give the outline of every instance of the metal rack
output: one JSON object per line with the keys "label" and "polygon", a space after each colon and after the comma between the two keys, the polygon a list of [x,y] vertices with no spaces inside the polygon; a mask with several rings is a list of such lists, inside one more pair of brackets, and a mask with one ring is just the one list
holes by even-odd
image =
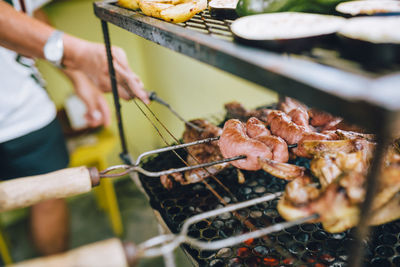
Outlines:
{"label": "metal rack", "polygon": [[365,71],[356,63],[342,59],[334,54],[335,50],[328,50],[321,55],[318,51],[324,51],[325,47],[306,54],[298,55],[279,54],[256,48],[248,47],[235,43],[229,30],[230,20],[218,20],[211,18],[207,11],[197,15],[186,23],[173,24],[149,17],[138,12],[116,6],[115,1],[94,2],[94,12],[102,21],[103,33],[108,54],[110,75],[114,94],[120,135],[122,146],[122,160],[129,162],[116,88],[116,83],[112,61],[107,23],[111,23],[153,42],[273,90],[281,94],[296,98],[305,103],[343,117],[377,134],[379,141],[367,180],[367,187],[366,198],[362,207],[357,242],[354,246],[352,266],[358,266],[362,257],[362,240],[368,233],[366,222],[369,215],[369,210],[376,186],[379,169],[384,151],[394,131],[400,129],[400,74],[395,73],[400,67],[395,66],[377,71]]}

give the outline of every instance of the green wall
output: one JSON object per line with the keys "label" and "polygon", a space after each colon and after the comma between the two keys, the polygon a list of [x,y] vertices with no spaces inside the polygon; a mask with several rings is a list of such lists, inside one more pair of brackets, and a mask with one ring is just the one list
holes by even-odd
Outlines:
{"label": "green wall", "polygon": [[[181,114],[188,119],[223,114],[223,107],[224,103],[235,100],[239,101],[248,107],[254,107],[263,104],[272,102],[276,100],[276,94],[258,86],[172,51],[145,40],[110,24],[110,35],[112,44],[120,46],[125,49],[132,69],[141,77],[148,91],[156,91],[158,95],[167,101]],[[103,41],[100,22],[93,14],[92,1],[88,0],[71,0],[67,1],[55,1],[44,8],[54,26],[66,32],[88,40],[99,42]],[[123,101],[122,106],[123,120],[128,140],[129,150],[134,157],[142,152],[165,145],[150,124],[134,104]],[[46,63],[40,61],[40,67],[48,83],[48,89],[57,106],[61,106],[65,97],[72,92],[71,84],[59,73]],[[180,138],[184,125],[163,108],[156,103],[152,103],[150,107],[167,127],[172,130]],[[121,146],[116,146],[114,154],[110,156],[109,163],[114,164],[120,163],[118,156]],[[115,122],[111,126],[117,136],[117,130]],[[112,97],[107,95],[109,102],[112,108]]]}

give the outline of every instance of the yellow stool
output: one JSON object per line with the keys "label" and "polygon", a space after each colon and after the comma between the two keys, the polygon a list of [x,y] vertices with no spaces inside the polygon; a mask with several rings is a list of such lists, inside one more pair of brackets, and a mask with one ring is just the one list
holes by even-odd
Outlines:
{"label": "yellow stool", "polygon": [[3,264],[8,265],[8,264],[12,264],[12,260],[11,255],[9,251],[8,246],[5,239],[1,227],[0,230],[0,254],[3,261]]}
{"label": "yellow stool", "polygon": [[[101,170],[108,168],[106,157],[115,146],[117,142],[117,140],[110,130],[105,129],[94,135],[96,140],[94,144],[82,145],[77,147],[70,155],[70,167],[83,166],[94,166]],[[95,190],[98,205],[107,212],[112,226],[113,231],[117,236],[121,236],[123,232],[123,227],[121,217],[115,192],[112,179],[107,178],[102,178],[99,186]]]}

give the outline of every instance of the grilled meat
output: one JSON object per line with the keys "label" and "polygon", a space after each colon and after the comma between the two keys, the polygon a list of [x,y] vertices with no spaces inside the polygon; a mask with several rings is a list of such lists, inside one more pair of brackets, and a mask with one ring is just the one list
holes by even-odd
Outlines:
{"label": "grilled meat", "polygon": [[247,110],[241,103],[237,102],[234,102],[236,101],[225,104],[225,108],[227,112],[227,118],[230,119],[237,119],[243,122],[246,122],[249,118],[254,117],[255,117],[264,122],[266,122],[267,118],[267,109],[251,110]]}
{"label": "grilled meat", "polygon": [[308,114],[310,118],[310,124],[315,127],[321,131],[330,130],[335,130],[339,124],[339,123],[343,121],[343,119],[339,117],[334,116],[329,113],[312,108],[308,110]]}
{"label": "grilled meat", "polygon": [[285,113],[281,111],[274,110],[270,110],[268,114],[268,124],[272,133],[273,134],[282,138],[290,145],[297,144],[298,146],[297,148],[293,149],[293,153],[298,156],[309,157],[302,147],[302,143],[309,140],[331,140],[338,139],[337,133],[333,132],[326,132],[320,133],[314,132],[308,127],[299,125],[292,121],[291,117]]}
{"label": "grilled meat", "polygon": [[[222,163],[205,168],[201,168],[187,171],[184,174],[180,173],[174,173],[167,176],[161,176],[161,182],[166,189],[171,189],[173,185],[172,180],[176,181],[183,185],[199,182],[204,179],[219,172],[230,165],[228,163]],[[194,165],[223,159],[222,155],[217,142],[211,142],[188,147],[188,154],[186,162],[190,165]],[[187,143],[207,138],[216,137],[220,136],[222,132],[222,129],[205,120],[197,119],[190,122],[205,130],[203,131],[199,131],[187,125],[183,134],[183,141]]]}
{"label": "grilled meat", "polygon": [[279,162],[287,162],[289,158],[289,154],[287,144],[283,139],[277,136],[271,135],[270,131],[266,128],[265,124],[256,118],[252,117],[247,121],[246,126],[248,136],[261,142],[268,146],[272,151],[272,159]]}
{"label": "grilled meat", "polygon": [[261,142],[257,140],[250,138],[247,134],[246,128],[244,124],[238,120],[232,119],[226,122],[224,126],[222,134],[218,142],[222,155],[226,158],[242,155],[247,157],[244,159],[234,161],[230,164],[240,169],[249,170],[259,170],[261,167],[258,161],[258,158],[272,158],[272,150],[268,146]]}
{"label": "grilled meat", "polygon": [[366,140],[358,139],[348,139],[344,140],[307,140],[301,143],[300,145],[309,158],[319,157],[324,155],[331,154],[335,154],[340,152],[347,153],[351,153],[359,151],[364,151],[368,155],[372,156],[372,153],[375,146],[375,143],[370,142]]}
{"label": "grilled meat", "polygon": [[271,133],[282,138],[289,144],[297,144],[303,137],[304,133],[310,132],[306,127],[298,125],[294,123],[289,115],[281,111],[275,110],[269,110],[267,122],[270,129]]}
{"label": "grilled meat", "polygon": [[278,178],[286,180],[292,180],[300,177],[304,177],[306,169],[303,167],[298,166],[291,164],[278,162],[276,161],[264,158],[258,158],[259,162],[263,170],[272,175]]}
{"label": "grilled meat", "polygon": [[288,114],[293,110],[298,109],[302,109],[300,110],[307,111],[308,109],[308,107],[304,104],[292,98],[288,97],[282,97],[279,102],[278,105],[278,109]]}
{"label": "grilled meat", "polygon": [[[222,159],[223,158],[217,143],[216,141],[203,144],[187,147],[189,153],[188,160],[190,165],[208,162]],[[222,134],[222,129],[209,122],[201,119],[191,120],[190,122],[205,130],[203,131],[198,131],[188,125],[185,126],[185,130],[183,134],[183,139],[184,143],[187,143],[208,138],[217,137]],[[195,161],[190,155],[193,155],[196,159]]]}
{"label": "grilled meat", "polygon": [[[286,187],[284,197],[278,202],[278,210],[282,216],[287,220],[293,220],[316,213],[320,215],[318,221],[322,222],[324,229],[330,232],[341,232],[354,226],[358,223],[359,207],[365,196],[365,181],[368,157],[367,153],[362,154],[362,151],[351,153],[338,153],[335,158],[335,162],[332,161],[332,157],[328,158],[331,162],[327,163],[327,157],[322,159],[326,162],[319,161],[317,165],[312,166],[313,173],[318,176],[321,186],[319,192],[315,191],[315,185],[310,183],[307,176],[297,178],[289,183]],[[396,159],[391,162],[387,160],[379,178],[379,185],[374,199],[372,205],[372,210],[373,214],[369,223],[373,225],[384,223],[400,218],[400,166],[395,157],[389,155],[385,159]],[[335,166],[339,171],[333,175],[327,175],[333,180],[323,182],[328,173],[335,173],[333,172],[324,172],[322,168],[315,172],[319,165],[326,167]],[[309,198],[305,195],[310,194]],[[392,208],[392,212],[388,211]]]}

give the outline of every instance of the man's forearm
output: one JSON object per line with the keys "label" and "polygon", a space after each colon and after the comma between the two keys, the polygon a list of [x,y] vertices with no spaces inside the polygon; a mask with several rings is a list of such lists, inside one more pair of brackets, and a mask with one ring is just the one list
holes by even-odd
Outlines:
{"label": "man's forearm", "polygon": [[3,1],[0,1],[0,44],[7,48],[15,51],[26,56],[39,58],[43,58],[43,47],[54,29],[51,27],[32,18],[23,13],[17,11],[11,6]]}
{"label": "man's forearm", "polygon": [[[28,16],[25,14],[17,11],[11,6],[3,1],[0,0],[0,45],[23,55],[35,58],[44,58],[43,48],[47,40],[54,30],[54,28],[46,24]],[[80,40],[69,35],[65,34],[63,38],[64,44],[64,56],[63,63],[66,67],[75,68],[76,57],[79,56],[73,51],[72,47],[79,46]]]}

